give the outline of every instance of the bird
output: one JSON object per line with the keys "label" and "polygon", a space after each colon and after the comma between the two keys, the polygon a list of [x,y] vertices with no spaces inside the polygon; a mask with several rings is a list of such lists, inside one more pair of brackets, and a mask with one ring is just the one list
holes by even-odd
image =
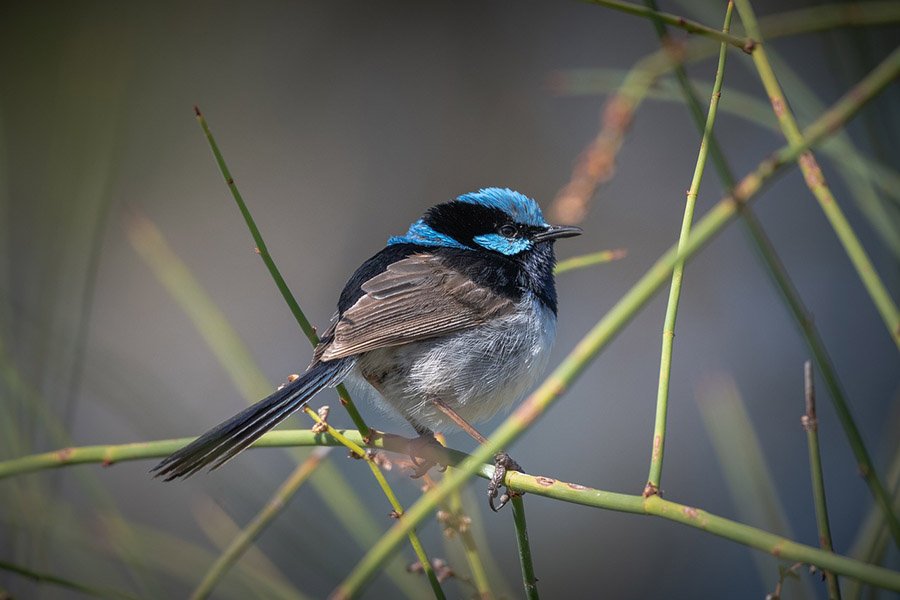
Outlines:
{"label": "bird", "polygon": [[[582,234],[581,227],[548,225],[536,200],[510,189],[491,186],[430,207],[403,235],[390,237],[385,247],[367,260],[350,277],[340,295],[332,322],[320,339],[307,370],[265,398],[214,427],[155,466],[151,472],[167,481],[192,475],[207,466],[216,470],[305,404],[320,391],[346,381],[377,391],[374,396],[408,421],[422,440],[434,440],[434,432],[451,430],[463,423],[483,422],[522,398],[546,368],[556,332],[557,298],[554,276],[554,241]],[[500,453],[488,493],[491,509],[507,468],[522,470],[506,453]]]}

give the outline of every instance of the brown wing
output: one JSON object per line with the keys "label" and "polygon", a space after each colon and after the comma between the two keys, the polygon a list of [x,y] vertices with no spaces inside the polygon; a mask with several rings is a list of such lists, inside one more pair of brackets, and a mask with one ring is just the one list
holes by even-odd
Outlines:
{"label": "brown wing", "polygon": [[361,287],[365,294],[340,316],[324,336],[325,341],[316,349],[315,358],[321,360],[332,360],[376,349],[398,345],[442,335],[472,327],[514,310],[513,301],[474,283],[466,276],[444,266],[440,258],[431,254],[415,254],[390,265],[386,270],[365,282]]}

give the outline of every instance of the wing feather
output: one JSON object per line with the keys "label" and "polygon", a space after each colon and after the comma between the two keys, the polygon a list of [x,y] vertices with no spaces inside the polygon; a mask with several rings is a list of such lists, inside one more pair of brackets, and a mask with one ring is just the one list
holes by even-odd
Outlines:
{"label": "wing feather", "polygon": [[316,359],[332,360],[390,346],[394,346],[447,334],[476,326],[513,310],[515,305],[512,300],[476,283],[461,273],[445,266],[439,256],[421,252],[391,264],[382,272],[362,284],[363,295],[332,324],[316,352]]}

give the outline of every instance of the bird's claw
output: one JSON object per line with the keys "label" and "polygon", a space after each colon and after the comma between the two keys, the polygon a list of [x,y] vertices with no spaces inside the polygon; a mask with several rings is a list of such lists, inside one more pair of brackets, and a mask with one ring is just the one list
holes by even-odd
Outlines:
{"label": "bird's claw", "polygon": [[[512,491],[508,489],[500,495],[500,489],[504,484],[505,477],[508,470],[518,471],[522,471],[521,466],[516,462],[505,452],[499,452],[495,457],[494,462],[495,468],[488,485],[488,500],[489,506],[493,512],[497,512],[503,508],[509,501],[513,497],[522,494],[518,492]],[[495,499],[499,501],[495,506]]]}
{"label": "bird's claw", "polygon": [[426,475],[431,468],[437,467],[440,472],[446,471],[446,466],[423,456],[428,448],[443,450],[443,446],[436,439],[433,434],[422,434],[409,442],[408,453],[413,469],[410,477],[414,479],[418,479]]}

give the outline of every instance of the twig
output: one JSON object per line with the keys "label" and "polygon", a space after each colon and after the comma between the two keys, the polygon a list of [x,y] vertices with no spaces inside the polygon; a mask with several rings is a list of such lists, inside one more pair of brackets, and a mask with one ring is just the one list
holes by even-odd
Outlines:
{"label": "twig", "polygon": [[[820,546],[824,550],[833,552],[833,548],[829,523],[824,485],[824,479],[818,440],[818,426],[812,364],[810,360],[804,364],[805,413],[801,419],[802,426],[806,432],[810,464],[812,487]],[[840,588],[836,575],[830,571],[825,571],[828,587],[828,594],[829,600],[841,600]]]}
{"label": "twig", "polygon": [[574,270],[621,259],[627,255],[627,250],[623,249],[613,249],[574,257],[562,260],[555,267],[555,274],[559,275]]}
{"label": "twig", "polygon": [[328,447],[319,447],[289,475],[265,506],[239,533],[211,566],[202,580],[190,596],[193,600],[207,598],[222,578],[240,558],[263,531],[286,507],[289,501],[308,478],[313,474],[320,463],[332,449]]}
{"label": "twig", "polygon": [[531,548],[528,536],[525,514],[525,510],[523,498],[520,494],[511,494],[511,501],[514,518],[516,525],[517,538],[525,597],[531,600],[538,600],[539,596],[533,562]]}
{"label": "twig", "polygon": [[[258,228],[238,189],[204,117],[199,108],[195,105],[194,109],[196,117],[206,137],[217,163],[229,189],[250,231],[259,254],[301,329],[313,346],[317,345],[319,341],[315,328],[310,323],[286,283],[269,252]],[[370,431],[368,426],[357,409],[345,387],[341,384],[337,388],[341,403],[345,407],[354,423],[364,437],[369,435]]]}
{"label": "twig", "polygon": [[[662,338],[656,413],[648,479],[643,494],[647,496],[660,493],[661,478],[664,458],[667,412],[676,322],[684,270],[684,263],[679,263],[674,266],[664,324]],[[727,53],[727,47],[725,43],[721,45],[716,74],[693,177],[687,195],[683,219],[677,248],[681,251],[689,236],[697,198],[710,148],[710,140],[715,123],[722,86]],[[733,11],[733,2],[728,1],[723,26],[723,32],[727,33],[730,28]],[[659,33],[665,37],[664,25],[659,21],[655,21]],[[652,4],[654,0],[646,0]]]}
{"label": "twig", "polygon": [[637,16],[660,21],[691,33],[700,35],[738,48],[748,53],[753,53],[756,43],[753,39],[746,37],[738,37],[680,16],[662,12],[631,3],[618,0],[585,0],[588,2]]}
{"label": "twig", "polygon": [[803,138],[782,148],[766,159],[736,186],[734,192],[715,205],[699,222],[681,252],[673,247],[642,277],[575,347],[565,360],[544,381],[498,428],[490,438],[489,443],[480,447],[457,470],[445,477],[441,484],[424,495],[406,512],[406,518],[394,525],[368,553],[336,591],[336,597],[343,598],[355,595],[397,548],[406,532],[424,519],[448,493],[460,486],[490,457],[501,448],[507,447],[558,399],[563,391],[578,377],[592,360],[638,312],[669,277],[675,264],[688,259],[735,217],[739,210],[759,193],[763,185],[806,150],[826,137],[853,115],[900,72],[900,49],[879,65],[807,129]]}
{"label": "twig", "polygon": [[458,490],[449,496],[446,508],[446,518],[443,522],[445,538],[449,538],[458,535],[463,547],[463,552],[472,576],[472,582],[478,595],[479,600],[493,600],[497,596],[494,592],[475,538],[472,531],[472,518],[464,512],[461,495]]}

